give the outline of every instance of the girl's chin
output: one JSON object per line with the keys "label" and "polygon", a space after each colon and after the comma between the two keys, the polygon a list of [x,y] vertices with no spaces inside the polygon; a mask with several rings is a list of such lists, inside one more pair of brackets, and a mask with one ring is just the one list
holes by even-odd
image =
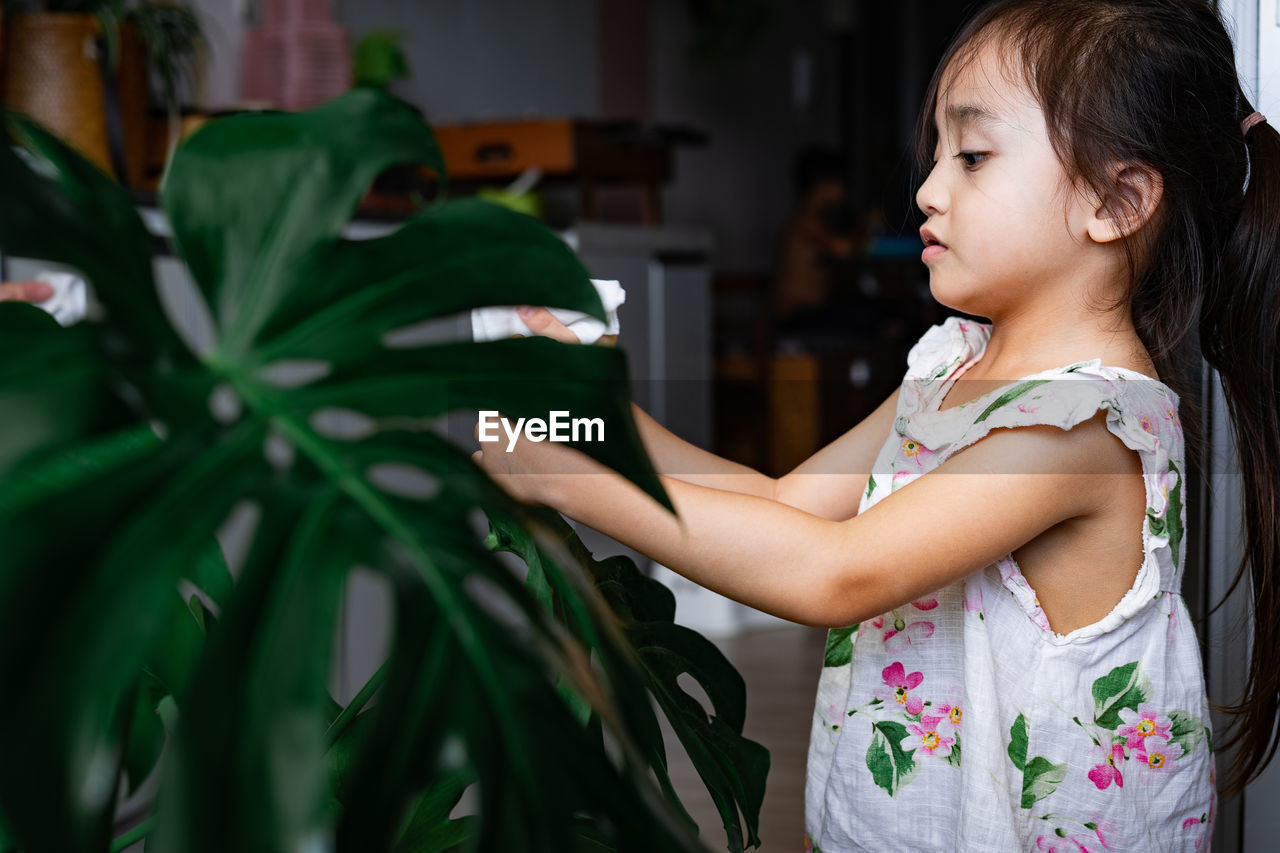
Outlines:
{"label": "girl's chin", "polygon": [[975,316],[987,316],[982,309],[986,307],[979,291],[974,286],[967,287],[959,285],[953,281],[948,281],[946,276],[931,271],[930,278],[930,291],[933,298],[944,307],[967,314]]}

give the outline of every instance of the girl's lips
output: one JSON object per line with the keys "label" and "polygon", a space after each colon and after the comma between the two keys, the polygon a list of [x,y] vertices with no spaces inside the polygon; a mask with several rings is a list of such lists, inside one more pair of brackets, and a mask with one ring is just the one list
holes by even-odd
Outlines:
{"label": "girl's lips", "polygon": [[921,260],[926,263],[947,251],[947,247],[939,243],[935,243],[925,247],[921,256]]}

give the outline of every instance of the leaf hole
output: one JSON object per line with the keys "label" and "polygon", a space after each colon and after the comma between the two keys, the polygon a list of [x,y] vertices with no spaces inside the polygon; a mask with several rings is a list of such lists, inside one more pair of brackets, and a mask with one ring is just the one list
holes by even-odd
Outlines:
{"label": "leaf hole", "polygon": [[244,500],[234,505],[215,534],[226,560],[229,572],[233,578],[237,578],[246,560],[262,515],[261,507],[256,501]]}
{"label": "leaf hole", "polygon": [[699,703],[709,718],[714,716],[714,707],[704,688],[698,680],[685,671],[676,678],[676,685],[685,693]]}
{"label": "leaf hole", "polygon": [[496,582],[483,575],[472,573],[463,578],[463,588],[472,600],[498,623],[508,629],[525,634],[529,632],[529,624],[525,613],[502,589]]}
{"label": "leaf hole", "polygon": [[381,462],[373,465],[366,469],[366,476],[373,485],[388,494],[413,500],[426,501],[434,497],[440,491],[440,481],[437,476],[417,466],[399,462]]}
{"label": "leaf hole", "polygon": [[480,811],[480,789],[478,783],[470,783],[463,791],[458,802],[451,811],[449,817],[454,820],[469,816],[478,815]]}
{"label": "leaf hole", "polygon": [[215,321],[203,294],[199,289],[186,266],[177,258],[166,257],[155,260],[154,268],[157,296],[163,312],[178,336],[197,357],[204,358],[215,349],[218,337]]}
{"label": "leaf hole", "polygon": [[361,564],[352,569],[346,579],[338,628],[339,635],[335,663],[338,667],[336,696],[344,705],[352,699],[387,659],[390,650],[393,618],[393,594],[391,580],[384,574]]}
{"label": "leaf hole", "polygon": [[233,423],[239,419],[244,409],[240,397],[231,386],[225,383],[220,383],[213,388],[208,399],[208,407],[211,415],[219,424],[228,425]]}
{"label": "leaf hole", "polygon": [[378,423],[368,415],[354,410],[332,407],[315,410],[310,417],[309,424],[316,433],[326,438],[337,441],[359,441],[369,437],[377,431]]}
{"label": "leaf hole", "polygon": [[264,440],[263,453],[265,459],[271,467],[280,470],[286,470],[292,466],[296,456],[296,451],[293,443],[277,432],[271,431]]}
{"label": "leaf hole", "polygon": [[281,359],[264,366],[257,371],[256,377],[263,382],[276,388],[287,389],[302,387],[324,378],[332,372],[332,363],[323,360],[313,359]]}
{"label": "leaf hole", "polygon": [[410,349],[432,344],[454,341],[465,339],[461,326],[460,314],[441,317],[435,317],[385,332],[381,338],[382,345],[388,349]]}

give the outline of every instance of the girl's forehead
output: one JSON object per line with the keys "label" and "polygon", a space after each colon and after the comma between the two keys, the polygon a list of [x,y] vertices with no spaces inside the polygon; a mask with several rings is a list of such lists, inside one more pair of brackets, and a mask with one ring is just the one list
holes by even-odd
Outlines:
{"label": "girl's forehead", "polygon": [[952,58],[940,77],[934,119],[939,128],[968,123],[991,124],[1000,123],[1026,127],[1040,123],[1033,114],[1040,113],[1040,106],[1018,62],[1016,54],[997,37],[983,38],[979,43],[961,50]]}

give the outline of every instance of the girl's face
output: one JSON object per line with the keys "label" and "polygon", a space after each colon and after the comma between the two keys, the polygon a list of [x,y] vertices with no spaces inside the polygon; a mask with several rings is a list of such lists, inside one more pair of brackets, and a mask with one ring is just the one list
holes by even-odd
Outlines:
{"label": "girl's face", "polygon": [[922,258],[929,268],[931,292],[940,303],[962,311],[995,319],[1062,296],[1080,279],[1082,254],[1090,246],[1085,226],[1094,211],[1081,194],[1073,189],[1048,139],[1044,115],[1033,95],[998,58],[999,40],[992,37],[966,62],[954,62],[942,78],[934,120],[938,131],[933,168],[916,195],[917,204],[928,217],[922,232],[926,245]]}

